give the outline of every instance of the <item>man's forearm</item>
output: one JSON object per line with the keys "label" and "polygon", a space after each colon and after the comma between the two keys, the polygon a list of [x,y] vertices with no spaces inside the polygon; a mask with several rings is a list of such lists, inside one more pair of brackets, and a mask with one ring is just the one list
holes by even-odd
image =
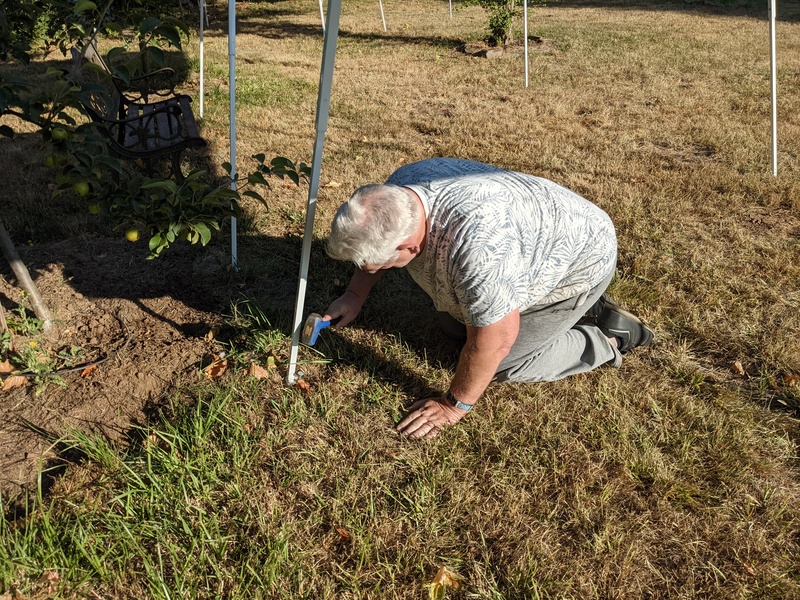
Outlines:
{"label": "man's forearm", "polygon": [[468,338],[459,358],[458,365],[449,390],[456,399],[466,404],[473,404],[478,400],[492,380],[500,364],[510,350],[519,332],[519,312],[515,311],[491,326],[480,328],[468,328]]}
{"label": "man's forearm", "polygon": [[346,292],[351,292],[360,298],[363,302],[369,294],[372,288],[381,278],[385,274],[385,270],[379,270],[373,273],[369,273],[358,268],[357,267],[347,287]]}
{"label": "man's forearm", "polygon": [[505,355],[490,351],[486,351],[465,346],[460,355],[456,371],[450,386],[450,392],[457,400],[470,405],[475,404],[493,378],[497,368]]}

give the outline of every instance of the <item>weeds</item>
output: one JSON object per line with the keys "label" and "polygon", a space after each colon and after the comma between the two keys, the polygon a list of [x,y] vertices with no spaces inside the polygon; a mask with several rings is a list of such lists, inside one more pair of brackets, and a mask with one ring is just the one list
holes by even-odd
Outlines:
{"label": "weeds", "polygon": [[59,370],[73,368],[85,354],[84,350],[78,346],[54,347],[54,342],[43,335],[43,321],[30,315],[24,305],[25,293],[23,292],[20,304],[7,315],[8,332],[0,336],[0,363],[4,363],[5,368],[0,371],[5,377],[16,377],[16,385],[22,385],[24,381],[18,378],[32,379],[35,385],[35,392],[37,396],[42,394],[50,384],[65,386],[65,382],[59,375]]}

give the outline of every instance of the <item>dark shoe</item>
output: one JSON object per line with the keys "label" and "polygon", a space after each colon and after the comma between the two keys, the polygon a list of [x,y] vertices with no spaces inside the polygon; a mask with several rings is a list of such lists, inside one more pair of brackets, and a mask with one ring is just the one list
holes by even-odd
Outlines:
{"label": "dark shoe", "polygon": [[615,337],[618,342],[618,350],[624,354],[637,347],[652,345],[654,338],[654,332],[643,324],[641,320],[615,303],[607,294],[603,294],[599,300],[588,310],[587,316],[594,317],[596,324],[607,337]]}
{"label": "dark shoe", "polygon": [[593,304],[585,314],[585,318],[595,321],[600,315],[603,311],[607,302],[613,302],[607,294],[603,293],[599,299]]}

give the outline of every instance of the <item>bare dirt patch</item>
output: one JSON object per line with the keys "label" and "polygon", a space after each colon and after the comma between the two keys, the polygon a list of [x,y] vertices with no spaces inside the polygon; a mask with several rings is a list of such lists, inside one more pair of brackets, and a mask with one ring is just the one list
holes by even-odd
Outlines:
{"label": "bare dirt patch", "polygon": [[[124,240],[80,238],[18,249],[58,325],[58,339],[52,343],[53,351],[81,349],[74,368],[62,370],[58,378],[44,378],[45,387],[30,384],[0,394],[0,492],[8,499],[35,485],[40,463],[47,467],[54,457],[51,440],[74,426],[115,439],[123,437],[134,424],[145,422],[150,409],[162,402],[175,387],[199,376],[203,357],[214,350],[215,341],[207,334],[221,323],[219,299],[198,274],[203,262],[196,248],[176,248],[157,261],[145,261],[146,249],[143,244],[132,245]],[[8,264],[0,263],[0,300],[7,312],[21,303],[20,290]],[[83,370],[83,366],[99,362],[96,369]],[[16,335],[15,343],[29,343]]]}

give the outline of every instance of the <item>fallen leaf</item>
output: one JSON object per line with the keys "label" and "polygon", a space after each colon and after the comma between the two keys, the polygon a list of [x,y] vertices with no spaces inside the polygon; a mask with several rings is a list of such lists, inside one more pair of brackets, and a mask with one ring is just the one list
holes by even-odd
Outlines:
{"label": "fallen leaf", "polygon": [[731,371],[735,374],[740,376],[744,376],[746,373],[744,368],[741,362],[740,361],[736,361],[732,364],[731,369]]}
{"label": "fallen leaf", "polygon": [[0,375],[8,375],[18,370],[10,364],[11,363],[7,360],[0,363]]}
{"label": "fallen leaf", "polygon": [[12,375],[5,379],[2,390],[3,392],[8,391],[15,388],[25,386],[28,382],[28,378],[23,376],[16,375]]}
{"label": "fallen leaf", "polygon": [[341,187],[341,183],[332,180],[323,186],[324,187],[333,188],[337,188]]}
{"label": "fallen leaf", "polygon": [[337,527],[336,530],[344,541],[349,541],[352,537],[350,533],[345,529],[341,527]]}
{"label": "fallen leaf", "polygon": [[81,377],[83,378],[88,377],[94,373],[98,368],[98,365],[94,364],[96,365],[91,365],[85,368],[81,371],[80,376]]}
{"label": "fallen leaf", "polygon": [[216,333],[215,329],[212,328],[205,334],[204,339],[207,341],[211,341],[215,339]]}
{"label": "fallen leaf", "polygon": [[215,361],[203,369],[210,380],[215,380],[220,378],[225,372],[227,368],[227,359],[222,359],[215,355],[213,360]]}
{"label": "fallen leaf", "polygon": [[254,362],[251,361],[248,373],[249,375],[258,379],[262,379],[266,378],[270,376],[270,371]]}
{"label": "fallen leaf", "polygon": [[439,570],[433,580],[429,585],[429,595],[432,600],[442,600],[445,596],[445,588],[450,587],[456,590],[460,589],[463,583],[463,577],[458,574],[451,571],[444,566],[440,566]]}
{"label": "fallen leaf", "polygon": [[745,561],[742,565],[747,574],[753,577],[756,577],[757,575],[755,571],[750,565],[749,563]]}
{"label": "fallen leaf", "polygon": [[785,373],[783,377],[784,384],[788,387],[792,387],[797,386],[800,381],[800,375],[792,373]]}
{"label": "fallen leaf", "polygon": [[293,189],[298,187],[297,185],[292,182],[288,181],[283,183],[283,187],[289,189]]}
{"label": "fallen leaf", "polygon": [[61,579],[58,573],[51,571],[44,571],[39,579],[39,583],[47,585],[46,593],[51,596],[55,593],[56,589],[54,584],[58,583]]}
{"label": "fallen leaf", "polygon": [[306,381],[302,379],[297,380],[297,385],[301,390],[301,391],[307,395],[310,394],[311,390],[311,385]]}

